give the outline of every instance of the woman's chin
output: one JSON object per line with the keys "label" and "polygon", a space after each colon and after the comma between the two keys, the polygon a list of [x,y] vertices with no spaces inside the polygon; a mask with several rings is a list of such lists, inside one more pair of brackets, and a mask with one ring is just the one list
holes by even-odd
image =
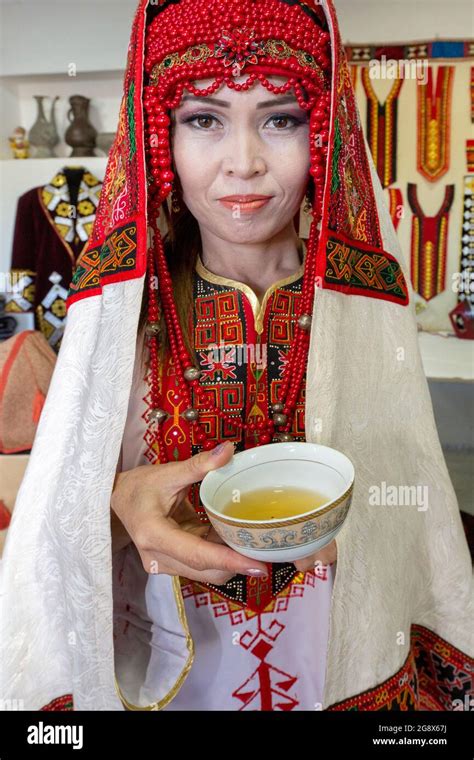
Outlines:
{"label": "woman's chin", "polygon": [[241,229],[239,230],[226,228],[221,234],[217,233],[218,237],[224,242],[230,245],[262,245],[273,239],[281,230],[281,228],[270,228],[267,226],[263,229],[257,229],[254,225],[251,229]]}

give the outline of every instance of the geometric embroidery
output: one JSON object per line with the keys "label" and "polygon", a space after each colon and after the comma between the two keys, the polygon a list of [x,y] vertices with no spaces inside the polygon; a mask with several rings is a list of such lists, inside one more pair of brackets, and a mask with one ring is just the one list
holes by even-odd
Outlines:
{"label": "geometric embroidery", "polygon": [[[218,283],[209,281],[195,272],[194,287],[194,345],[197,364],[203,373],[201,384],[211,396],[213,405],[229,414],[246,420],[257,419],[263,414],[268,414],[270,405],[276,401],[295,328],[303,279],[301,275],[273,290],[266,303],[264,314],[261,318],[262,332],[257,334],[257,326],[247,295],[232,283]],[[266,563],[269,572],[267,580],[250,578],[239,573],[223,585],[200,584],[200,588],[218,595],[224,603],[234,603],[254,613],[262,610],[291,583],[298,573],[293,563]],[[209,437],[217,441],[232,440],[237,452],[253,444],[250,431],[246,434],[225,422],[214,411],[201,411],[200,419]],[[291,431],[296,440],[304,440],[305,380],[299,394]],[[190,488],[189,498],[202,522],[209,523],[208,517],[199,499],[199,483]],[[192,439],[190,455],[198,453],[200,444]],[[172,421],[164,423],[165,438]],[[199,410],[201,404],[196,397],[192,405]],[[242,354],[243,349],[248,351],[247,355]]]}
{"label": "geometric embroidery", "polygon": [[197,607],[208,606],[211,614],[216,619],[225,616],[229,617],[229,621],[232,626],[241,624],[246,620],[251,620],[261,614],[287,612],[290,606],[290,601],[294,598],[303,598],[307,586],[315,587],[319,583],[328,581],[328,565],[320,565],[310,570],[297,572],[290,583],[283,585],[280,580],[280,591],[269,600],[267,605],[257,611],[241,603],[225,597],[197,581],[180,578],[181,592],[185,600],[193,596]]}
{"label": "geometric embroidery", "polygon": [[334,704],[327,708],[328,711],[386,711],[390,710],[407,711],[417,709],[418,693],[418,682],[414,654],[411,650],[401,669],[393,676],[374,688],[350,698]]}
{"label": "geometric embroidery", "polygon": [[34,303],[36,286],[35,282],[36,276],[36,272],[28,269],[12,268],[10,272],[9,294],[7,300],[5,308],[5,312],[18,313],[26,312],[32,309]]}
{"label": "geometric embroidery", "polygon": [[137,10],[128,50],[123,95],[120,106],[117,132],[109,155],[97,212],[87,248],[78,259],[67,299],[67,309],[75,301],[85,297],[99,295],[104,284],[128,280],[142,276],[146,268],[146,177],[144,164],[142,102],[143,94],[138,71],[143,68],[145,16],[142,2]]}
{"label": "geometric embroidery", "polygon": [[235,626],[242,625],[236,642],[250,657],[245,659],[246,663],[250,660],[249,670],[245,673],[245,666],[241,667],[236,675],[241,683],[237,686],[229,681],[229,687],[233,698],[240,701],[236,710],[276,710],[291,711],[299,704],[297,697],[298,687],[304,678],[304,672],[298,675],[283,671],[277,666],[278,656],[278,643],[287,626],[287,621],[295,605],[299,605],[308,593],[317,586],[328,582],[328,566],[322,565],[309,571],[297,573],[289,584],[263,608],[256,612],[248,606],[243,606],[225,598],[198,582],[181,579],[181,591],[184,599],[188,599],[196,609],[208,607],[210,616],[216,620],[226,619],[229,626],[229,635],[235,634]]}
{"label": "geometric embroidery", "polygon": [[197,320],[195,344],[195,349],[204,349],[210,344],[239,344],[243,342],[242,327],[241,321],[238,317],[238,305],[237,294],[233,292],[229,293],[225,292],[211,297],[196,297],[196,312]]}
{"label": "geometric embroidery", "polygon": [[420,695],[420,709],[441,711],[464,710],[471,709],[469,702],[473,695],[472,686],[474,660],[447,642],[425,627],[414,625],[412,629],[411,636],[418,674]]}
{"label": "geometric embroidery", "polygon": [[232,696],[240,701],[243,709],[268,711],[273,710],[291,711],[300,703],[292,693],[299,678],[273,665],[270,660],[279,637],[284,632],[286,625],[278,619],[274,619],[268,623],[259,615],[257,621],[257,631],[248,628],[242,633],[238,644],[255,657],[257,664],[252,674],[245,679],[233,692]]}
{"label": "geometric embroidery", "polygon": [[327,287],[340,290],[345,292],[381,298],[405,305],[408,303],[408,288],[400,264],[393,256],[382,250],[376,250],[357,241],[345,239],[341,236],[330,232],[326,244],[327,263],[324,278]]}
{"label": "geometric embroidery", "polygon": [[[49,222],[53,227],[67,251],[73,264],[85,249],[91,234],[102,188],[102,184],[92,173],[80,169],[76,170],[80,180],[75,203],[71,206],[71,192],[68,182],[68,170],[65,166],[53,178],[49,183],[38,189],[38,197],[41,208]],[[80,242],[84,243],[80,252],[75,254],[71,248],[71,244]],[[71,207],[75,212],[72,218],[71,214]]]}
{"label": "geometric embroidery", "polygon": [[459,302],[467,301],[471,310],[474,311],[474,174],[464,176],[463,215],[461,234],[461,248],[460,271],[458,298]]}
{"label": "geometric embroidery", "polygon": [[111,275],[121,275],[128,271],[136,269],[137,231],[136,223],[129,223],[122,227],[114,229],[110,235],[104,241],[103,245],[84,252],[78,260],[71,282],[68,297],[82,293],[90,295],[93,289],[97,289],[97,293],[101,293],[101,287]]}
{"label": "geometric embroidery", "polygon": [[[453,711],[469,710],[472,697],[472,677],[474,662],[472,658],[426,627],[412,623],[410,634],[410,651],[402,667],[392,676],[374,687],[328,707],[327,711]],[[71,693],[55,699],[42,708],[43,711],[74,710]]]}
{"label": "geometric embroidery", "polygon": [[426,627],[412,623],[410,635],[410,652],[402,668],[390,678],[375,687],[329,707],[328,711],[357,710],[375,711],[382,710],[414,710],[447,711],[470,709],[467,705],[472,689],[472,675],[474,660]]}
{"label": "geometric embroidery", "polygon": [[[292,339],[301,296],[303,276],[298,273],[287,282],[269,290],[264,311],[257,319],[247,294],[233,282],[212,282],[195,270],[193,288],[194,307],[190,315],[194,341],[195,365],[202,371],[201,384],[215,407],[235,417],[247,420],[268,414],[271,404],[276,402]],[[221,600],[230,601],[255,612],[262,610],[287,587],[298,572],[292,562],[267,564],[268,577],[265,581],[238,574],[223,585],[201,584],[219,595]],[[161,405],[169,415],[162,424],[164,443],[171,461],[189,457],[200,452],[200,442],[194,439],[193,428],[182,417],[175,399],[176,379],[173,364],[169,355],[160,370],[160,387]],[[201,411],[200,420],[209,438],[218,441],[232,440],[237,452],[254,445],[252,432],[239,429],[225,421],[211,409],[203,410],[206,400],[200,401],[192,392],[192,406]],[[294,439],[305,441],[305,378],[297,402],[291,430]],[[199,482],[189,488],[188,497],[199,519],[205,524],[210,523],[199,496]],[[154,435],[147,442],[146,458],[152,463],[158,460],[159,453]],[[261,321],[262,333],[256,331]],[[144,399],[149,406],[148,394]]]}
{"label": "geometric embroidery", "polygon": [[[325,188],[326,199],[325,204],[327,209],[323,217],[321,231],[322,237],[335,231],[350,240],[359,241],[378,250],[382,248],[382,240],[378,214],[365,140],[354,91],[353,82],[342,43],[338,37],[337,44],[333,46],[333,69],[338,75],[334,83],[334,93],[333,124],[330,135],[329,170]],[[329,3],[328,12],[331,17],[335,12],[333,6]],[[321,262],[320,270],[325,268]]]}

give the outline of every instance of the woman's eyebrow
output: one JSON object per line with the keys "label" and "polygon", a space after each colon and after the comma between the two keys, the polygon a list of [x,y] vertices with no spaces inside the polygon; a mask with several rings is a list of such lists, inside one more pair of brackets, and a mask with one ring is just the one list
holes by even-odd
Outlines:
{"label": "woman's eyebrow", "polygon": [[[272,98],[271,100],[263,101],[257,104],[256,107],[258,109],[292,103],[293,104],[297,103],[295,96],[285,96],[281,98]],[[229,107],[231,103],[216,98],[187,95],[182,98],[181,103],[188,101],[195,101],[197,100],[202,101],[207,104],[217,105],[223,107]]]}

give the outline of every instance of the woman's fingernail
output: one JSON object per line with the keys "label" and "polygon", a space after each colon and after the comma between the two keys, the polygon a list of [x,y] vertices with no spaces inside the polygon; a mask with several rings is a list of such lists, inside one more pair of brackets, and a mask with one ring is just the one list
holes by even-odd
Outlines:
{"label": "woman's fingernail", "polygon": [[255,569],[251,568],[253,569],[246,569],[245,574],[255,577],[259,577],[266,578],[268,577],[268,574],[264,571],[259,569]]}
{"label": "woman's fingernail", "polygon": [[226,444],[226,442],[224,442],[219,444],[213,449],[212,450],[212,455],[217,455],[221,453],[223,451]]}

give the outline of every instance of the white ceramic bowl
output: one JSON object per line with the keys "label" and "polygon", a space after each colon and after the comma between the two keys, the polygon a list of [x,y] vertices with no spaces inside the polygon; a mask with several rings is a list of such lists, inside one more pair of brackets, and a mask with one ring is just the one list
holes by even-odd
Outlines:
{"label": "white ceramic bowl", "polygon": [[[282,442],[264,445],[236,453],[228,464],[206,474],[200,485],[200,497],[212,524],[223,540],[236,551],[248,557],[266,562],[291,562],[311,555],[331,542],[340,529],[350,507],[355,473],[352,462],[342,453],[329,447],[305,442]],[[231,499],[237,488],[241,494],[258,489],[275,486],[311,489],[328,496],[327,502],[300,515],[267,521],[238,519],[223,514],[222,510]]]}

